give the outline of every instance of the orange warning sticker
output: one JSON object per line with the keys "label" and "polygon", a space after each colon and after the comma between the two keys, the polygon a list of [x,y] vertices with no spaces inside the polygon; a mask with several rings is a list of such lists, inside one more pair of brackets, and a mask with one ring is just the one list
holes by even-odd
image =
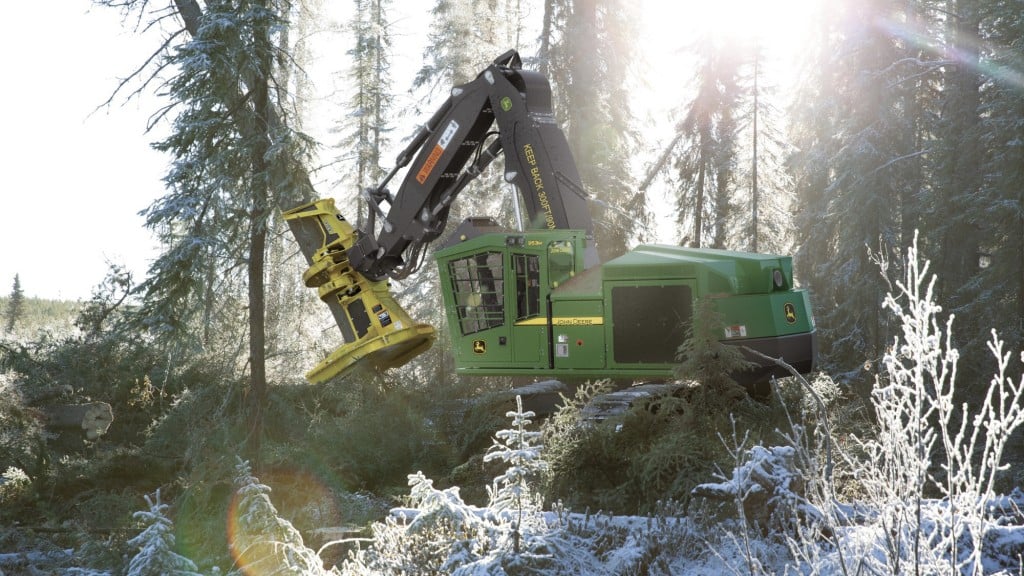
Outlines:
{"label": "orange warning sticker", "polygon": [[453,139],[459,128],[459,123],[451,119],[424,163],[416,175],[416,181],[423,185],[434,169],[441,156]]}
{"label": "orange warning sticker", "polygon": [[440,158],[444,151],[444,149],[438,144],[436,144],[427,159],[417,174],[416,179],[420,184],[424,184]]}

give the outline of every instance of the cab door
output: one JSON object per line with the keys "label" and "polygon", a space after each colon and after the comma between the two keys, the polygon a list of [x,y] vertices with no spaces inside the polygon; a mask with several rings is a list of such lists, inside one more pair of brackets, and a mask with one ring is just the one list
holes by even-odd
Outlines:
{"label": "cab door", "polygon": [[512,319],[513,360],[518,368],[546,368],[550,366],[549,356],[550,350],[547,311],[546,284],[541,263],[542,256],[536,252],[529,252],[513,250],[510,254],[511,264],[510,270],[513,276],[510,280],[512,299],[509,312]]}
{"label": "cab door", "polygon": [[506,320],[506,251],[491,250],[479,252],[448,261],[448,276],[450,280],[454,312],[449,318],[456,323],[452,330],[456,358],[459,367],[478,368],[508,366],[512,360],[512,349],[509,324]]}

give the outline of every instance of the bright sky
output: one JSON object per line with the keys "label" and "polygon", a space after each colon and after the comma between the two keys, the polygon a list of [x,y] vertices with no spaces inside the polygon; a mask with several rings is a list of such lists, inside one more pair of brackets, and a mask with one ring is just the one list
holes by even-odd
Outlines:
{"label": "bright sky", "polygon": [[[161,105],[152,96],[126,103],[120,96],[111,108],[98,108],[109,98],[120,78],[130,73],[151,53],[158,39],[141,39],[126,31],[116,10],[92,6],[89,0],[63,0],[58,6],[48,2],[17,2],[7,5],[5,17],[18,24],[0,36],[0,48],[6,56],[6,89],[0,96],[5,122],[6,147],[1,157],[4,179],[0,207],[0,295],[8,294],[16,273],[27,296],[85,300],[106,274],[108,261],[128,266],[140,282],[157,250],[138,213],[163,194],[162,178],[168,159],[149,145],[163,134],[145,134],[148,117]],[[647,0],[644,10],[641,53],[649,63],[647,86],[638,88],[655,96],[679,98],[678,83],[688,79],[688,73],[680,69],[677,50],[695,27],[720,26],[746,37],[759,27],[767,41],[790,45],[807,23],[801,19],[816,0],[687,0],[669,3]],[[400,44],[416,44],[430,15],[419,5],[405,15],[394,13]],[[404,92],[412,77],[398,76],[400,70],[416,70],[423,48],[417,44],[395,55],[395,88]],[[653,112],[657,126],[670,127],[662,113],[678,103],[637,98],[633,108],[639,118]],[[331,51],[342,55],[348,47],[329,47]],[[663,139],[651,129],[654,144]],[[331,144],[330,136],[315,134]],[[323,93],[339,87],[320,87]]]}
{"label": "bright sky", "polygon": [[107,261],[128,265],[140,280],[153,254],[151,237],[137,213],[163,192],[160,178],[167,164],[162,154],[148,148],[154,137],[144,135],[148,114],[157,107],[153,101],[122,105],[123,98],[112,109],[96,109],[109,98],[120,76],[127,75],[146,55],[147,43],[124,33],[116,10],[91,8],[89,0],[64,0],[60,2],[8,2],[4,18],[15,24],[0,36],[0,52],[5,55],[5,88],[0,96],[4,119],[3,183],[0,204],[0,294],[8,295],[17,273],[26,296],[85,300],[106,274]]}

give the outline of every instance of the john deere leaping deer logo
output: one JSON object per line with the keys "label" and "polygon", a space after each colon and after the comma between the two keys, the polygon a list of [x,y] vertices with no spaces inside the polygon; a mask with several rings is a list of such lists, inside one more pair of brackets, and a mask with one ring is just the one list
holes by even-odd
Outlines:
{"label": "john deere leaping deer logo", "polygon": [[788,324],[795,324],[797,321],[797,316],[795,306],[791,303],[785,303],[784,308],[785,319]]}
{"label": "john deere leaping deer logo", "polygon": [[473,340],[473,352],[476,354],[486,354],[486,342],[483,340]]}

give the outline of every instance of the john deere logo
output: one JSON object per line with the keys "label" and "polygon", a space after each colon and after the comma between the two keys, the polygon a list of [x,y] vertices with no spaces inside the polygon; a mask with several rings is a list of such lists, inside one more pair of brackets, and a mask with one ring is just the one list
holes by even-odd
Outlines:
{"label": "john deere logo", "polygon": [[486,354],[486,342],[483,340],[475,340],[473,343],[473,352],[476,354]]}
{"label": "john deere logo", "polygon": [[797,321],[797,316],[795,306],[791,303],[786,303],[784,306],[784,311],[786,322],[789,324],[795,324]]}
{"label": "john deere logo", "polygon": [[507,112],[511,110],[513,105],[510,97],[506,96],[500,100],[500,105],[503,111]]}

